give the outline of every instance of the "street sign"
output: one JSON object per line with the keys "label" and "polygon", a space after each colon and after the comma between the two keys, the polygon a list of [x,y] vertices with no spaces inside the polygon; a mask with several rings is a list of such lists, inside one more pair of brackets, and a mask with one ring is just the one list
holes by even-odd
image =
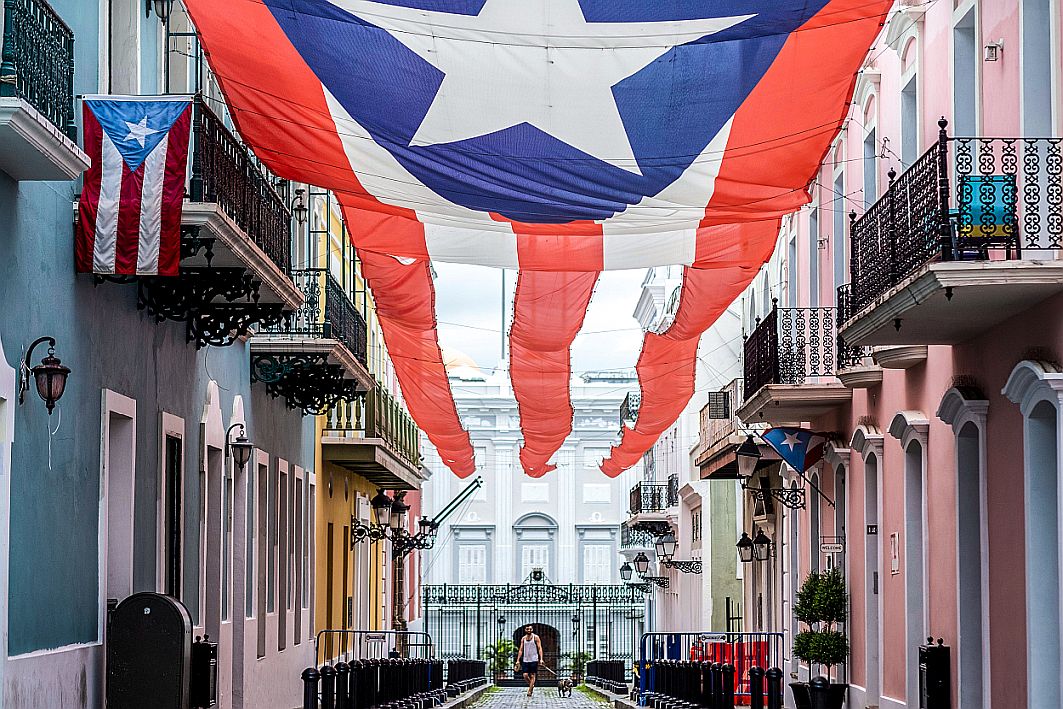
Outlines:
{"label": "street sign", "polygon": [[821,551],[826,554],[831,553],[842,553],[844,550],[844,543],[822,543],[821,546]]}
{"label": "street sign", "polygon": [[878,524],[868,524],[867,527],[867,535],[878,535]]}
{"label": "street sign", "polygon": [[727,633],[708,633],[700,635],[700,640],[706,643],[726,643],[729,639]]}

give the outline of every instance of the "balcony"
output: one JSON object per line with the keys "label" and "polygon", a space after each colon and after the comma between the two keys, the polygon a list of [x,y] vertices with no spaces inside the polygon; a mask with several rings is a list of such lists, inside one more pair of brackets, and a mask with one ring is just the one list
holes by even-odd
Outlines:
{"label": "balcony", "polygon": [[842,324],[842,335],[853,344],[918,346],[964,342],[1063,290],[1063,194],[1059,187],[1059,174],[1063,166],[1063,138],[972,138],[948,137],[943,119],[937,144],[901,175],[891,174],[890,186],[883,197],[851,224],[852,315]]}
{"label": "balcony", "polygon": [[322,439],[323,457],[325,461],[344,467],[380,487],[393,490],[419,489],[425,476],[419,446],[419,430],[409,415],[396,399],[380,385],[375,385],[363,398],[357,397],[338,402],[326,415]]}
{"label": "balcony", "polygon": [[621,425],[631,427],[635,425],[640,407],[641,401],[641,392],[629,392],[625,397],[621,404],[619,412]]}
{"label": "balcony", "polygon": [[78,147],[74,113],[73,77],[74,73],[73,32],[44,0],[3,0],[3,35],[0,50],[0,169],[17,181],[48,180],[72,180],[89,167],[89,157]]}
{"label": "balcony", "polygon": [[[881,384],[883,378],[883,364],[876,359],[870,348],[848,345],[839,335],[838,342],[837,377],[842,384],[851,389],[868,388]],[[842,323],[851,317],[852,311],[851,288],[850,283],[839,286],[836,293],[837,313],[837,322]]]}
{"label": "balcony", "polygon": [[837,379],[840,352],[834,308],[779,308],[777,302],[744,343],[744,390],[746,398],[736,414],[745,423],[796,424],[813,419],[851,401],[852,392]]}
{"label": "balcony", "polygon": [[679,501],[677,475],[672,475],[667,482],[640,482],[631,489],[629,496],[629,518],[626,524],[634,530],[655,535],[662,534],[670,528],[670,517],[674,518],[675,514]]}
{"label": "balcony", "polygon": [[305,295],[289,276],[292,217],[285,198],[274,188],[272,175],[198,97],[194,106],[191,153],[191,177],[182,213],[181,275],[177,278],[140,277],[138,306],[160,321],[167,319],[187,322],[187,339],[198,347],[228,345],[254,330],[279,326],[286,313],[300,309]]}
{"label": "balcony", "polygon": [[290,408],[300,409],[309,414],[323,414],[334,408],[341,400],[349,400],[372,389],[375,382],[368,370],[366,321],[352,301],[326,269],[305,269],[292,272],[292,278],[303,294],[303,306],[285,315],[280,323],[262,328],[251,340],[251,381],[264,383],[272,396],[283,396]]}
{"label": "balcony", "polygon": [[738,479],[735,452],[749,434],[758,434],[768,427],[762,423],[744,424],[736,415],[734,405],[742,401],[743,383],[742,379],[735,379],[722,390],[709,393],[709,402],[699,412],[699,439],[694,452],[696,465],[702,479]]}

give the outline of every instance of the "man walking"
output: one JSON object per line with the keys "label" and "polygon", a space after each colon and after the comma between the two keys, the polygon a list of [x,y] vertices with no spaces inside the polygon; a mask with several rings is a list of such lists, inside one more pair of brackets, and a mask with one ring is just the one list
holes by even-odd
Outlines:
{"label": "man walking", "polygon": [[524,627],[525,635],[521,640],[516,659],[517,667],[523,674],[524,679],[528,684],[527,696],[532,696],[539,664],[542,657],[542,648],[539,636],[534,633],[532,625],[528,625]]}

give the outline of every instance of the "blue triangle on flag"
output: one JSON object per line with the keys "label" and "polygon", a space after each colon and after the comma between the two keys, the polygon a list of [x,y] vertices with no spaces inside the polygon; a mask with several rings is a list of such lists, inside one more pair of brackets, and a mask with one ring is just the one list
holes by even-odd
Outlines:
{"label": "blue triangle on flag", "polygon": [[190,104],[190,100],[115,100],[104,98],[96,98],[85,101],[107,135],[116,147],[130,171],[135,171],[168,135],[172,126]]}
{"label": "blue triangle on flag", "polygon": [[768,430],[761,434],[762,439],[777,452],[784,461],[800,473],[804,473],[822,458],[824,445],[827,439],[823,435],[809,430],[795,427],[776,427]]}

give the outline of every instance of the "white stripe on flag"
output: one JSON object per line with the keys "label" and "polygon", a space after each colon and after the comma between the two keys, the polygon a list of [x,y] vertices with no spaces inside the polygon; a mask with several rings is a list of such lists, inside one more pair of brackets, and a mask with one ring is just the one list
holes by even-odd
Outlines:
{"label": "white stripe on flag", "polygon": [[162,201],[166,169],[168,140],[163,139],[145,159],[139,231],[137,266],[137,275],[154,275],[158,274],[161,233]]}
{"label": "white stripe on flag", "polygon": [[107,134],[103,131],[102,149],[101,187],[96,219],[93,255],[93,272],[98,273],[114,273],[116,266],[116,249],[119,205],[121,193],[123,168],[124,162],[117,148]]}
{"label": "white stripe on flag", "polygon": [[671,232],[641,235],[635,234],[604,234],[603,239],[603,265],[605,270],[629,269],[668,265],[691,265],[696,257],[696,228]]}
{"label": "white stripe on flag", "polygon": [[431,260],[508,268],[515,268],[519,266],[516,235],[512,232],[506,233],[483,232],[475,229],[467,229],[448,227],[432,224],[424,224],[425,242]]}

